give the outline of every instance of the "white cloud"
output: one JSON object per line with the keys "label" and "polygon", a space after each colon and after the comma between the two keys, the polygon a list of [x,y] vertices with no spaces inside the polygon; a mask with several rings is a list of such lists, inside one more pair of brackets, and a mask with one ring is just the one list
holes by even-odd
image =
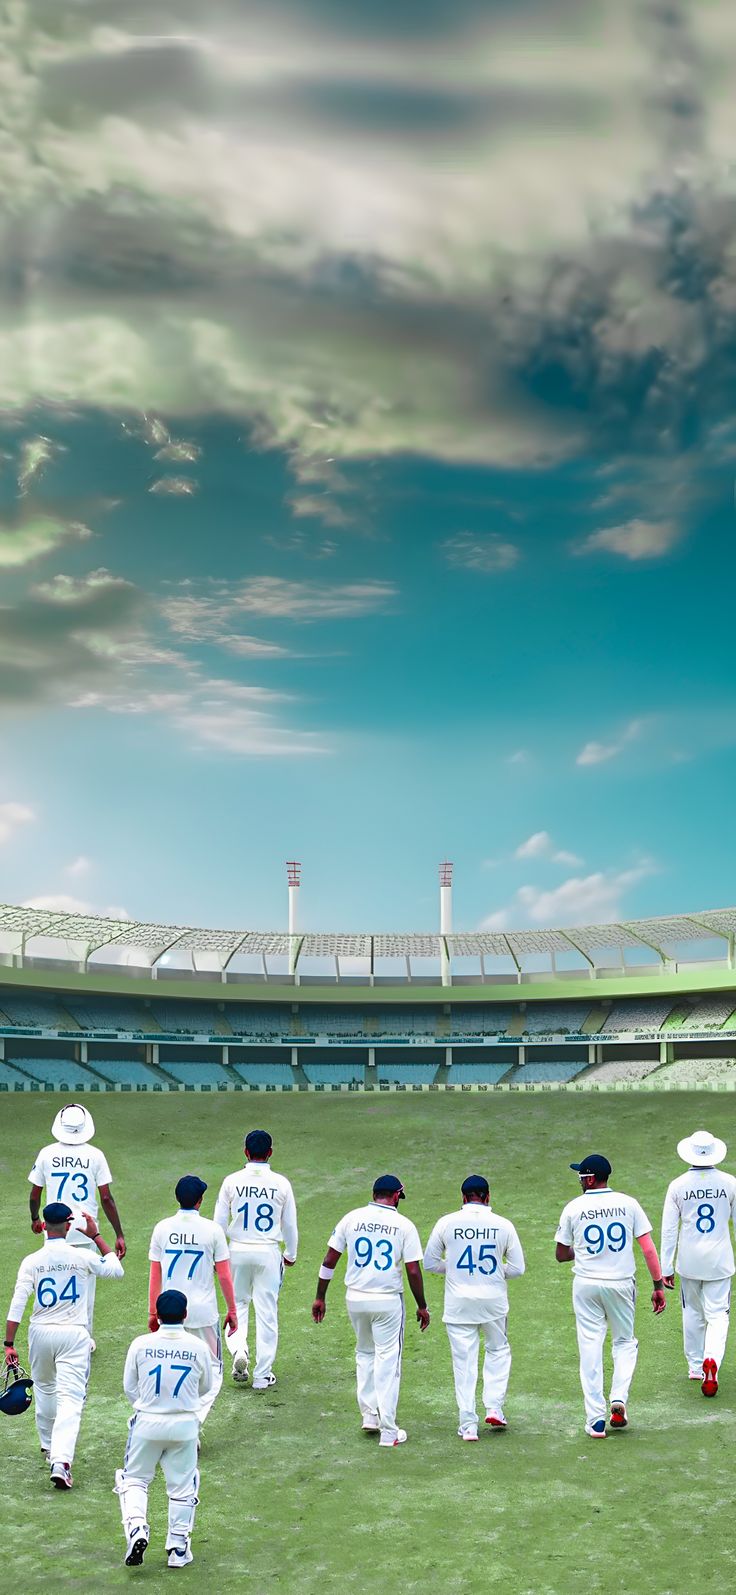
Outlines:
{"label": "white cloud", "polygon": [[505,759],[505,763],[510,766],[516,766],[528,764],[531,758],[529,751],[525,749],[517,749]]}
{"label": "white cloud", "polygon": [[671,520],[660,521],[633,519],[627,522],[598,530],[588,535],[581,544],[575,546],[573,551],[579,555],[589,554],[603,551],[617,554],[631,562],[661,558],[673,548],[681,536],[681,528]]}
{"label": "white cloud", "polygon": [[515,860],[525,860],[537,858],[544,858],[556,863],[567,865],[574,867],[582,864],[583,860],[576,855],[565,850],[557,849],[554,844],[548,831],[540,831],[531,835],[527,840],[518,846],[514,854]]}
{"label": "white cloud", "polygon": [[72,879],[76,879],[81,878],[89,874],[92,866],[92,862],[90,858],[85,855],[80,855],[64,867],[64,874]]}
{"label": "white cloud", "polygon": [[35,821],[36,813],[34,809],[26,804],[10,801],[0,803],[0,843],[4,843],[13,837],[18,828]]}
{"label": "white cloud", "polygon": [[27,511],[23,516],[0,516],[0,568],[22,567],[55,551],[68,543],[84,541],[93,536],[92,531],[80,522],[68,520],[48,513]]}
{"label": "white cloud", "polygon": [[265,660],[294,657],[290,650],[278,644],[249,635],[225,634],[217,638],[217,645],[234,656],[246,658],[253,658]]}
{"label": "white cloud", "polygon": [[161,603],[161,612],[172,631],[184,638],[201,641],[231,635],[233,620],[244,614],[279,620],[312,621],[355,618],[386,611],[398,594],[392,582],[372,580],[332,586],[310,581],[299,582],[276,576],[262,576],[231,583],[213,581],[204,592],[187,590],[187,584],[181,584],[177,593]]}
{"label": "white cloud", "polygon": [[521,551],[518,546],[502,539],[496,534],[481,536],[468,532],[461,532],[440,544],[449,565],[490,574],[512,569],[521,559]]}
{"label": "white cloud", "polygon": [[84,915],[95,915],[122,920],[130,920],[131,916],[127,910],[117,905],[100,908],[66,893],[47,893],[25,900],[21,906],[54,912]]}
{"label": "white cloud", "polygon": [[173,476],[158,479],[151,485],[148,491],[152,494],[162,496],[182,497],[195,495],[198,490],[198,482],[191,478]]}
{"label": "white cloud", "polygon": [[581,767],[597,765],[606,762],[620,755],[629,744],[640,736],[644,727],[645,721],[639,717],[631,720],[624,728],[617,739],[613,742],[605,743],[595,740],[588,741],[579,752],[576,758],[576,764]]}
{"label": "white cloud", "polygon": [[619,871],[597,871],[584,876],[572,876],[551,891],[530,884],[521,886],[508,906],[492,913],[483,920],[480,928],[490,930],[521,928],[526,924],[550,928],[620,921],[623,916],[623,899],[628,890],[654,872],[655,866],[651,860],[645,859],[635,866]]}

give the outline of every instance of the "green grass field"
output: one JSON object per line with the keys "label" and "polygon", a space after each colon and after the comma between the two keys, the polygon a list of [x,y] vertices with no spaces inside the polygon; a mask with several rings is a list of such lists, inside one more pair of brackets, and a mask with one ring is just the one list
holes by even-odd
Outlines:
{"label": "green grass field", "polygon": [[[673,1148],[679,1137],[702,1124],[729,1140],[731,1098],[693,1093],[675,1095],[343,1096],[235,1098],[216,1095],[97,1095],[90,1103],[111,1168],[129,1247],[125,1281],[98,1284],[95,1357],[70,1496],[51,1489],[31,1417],[2,1421],[4,1557],[8,1589],[108,1591],[140,1584],[153,1593],[171,1585],[164,1558],[165,1498],[159,1481],[151,1492],[152,1547],[140,1572],[126,1570],[113,1470],[122,1462],[128,1409],[120,1388],[124,1356],[131,1336],[146,1329],[147,1243],[154,1221],[174,1210],[173,1186],[180,1173],[196,1170],[210,1183],[203,1209],[210,1216],[220,1178],[239,1165],[244,1130],[265,1125],[275,1137],[274,1164],[292,1178],[300,1211],[301,1259],[284,1281],[277,1386],[272,1395],[234,1387],[228,1378],[203,1435],[201,1502],[193,1544],[195,1562],[180,1578],[208,1594],[251,1589],[396,1595],[404,1591],[471,1592],[504,1587],[512,1595],[688,1595],[694,1586],[717,1593],[731,1588],[735,1535],[731,1510],[736,1407],[731,1344],[717,1401],[707,1403],[685,1376],[678,1295],[670,1296],[663,1320],[650,1315],[647,1270],[640,1269],[640,1359],[630,1401],[630,1430],[598,1444],[585,1438],[570,1299],[571,1271],[554,1262],[554,1232],[561,1207],[579,1188],[568,1162],[592,1149],[608,1152],[616,1184],[638,1195],[658,1231],[665,1184],[681,1168]],[[309,1311],[318,1267],[334,1220],[368,1195],[375,1174],[399,1171],[408,1190],[406,1209],[425,1241],[434,1219],[457,1204],[460,1180],[471,1170],[489,1173],[494,1207],[515,1221],[527,1254],[527,1275],[510,1284],[513,1367],[507,1409],[510,1429],[470,1448],[458,1441],[448,1345],[441,1319],[442,1282],[427,1281],[433,1323],[424,1337],[409,1317],[399,1416],[410,1442],[389,1455],[361,1433],[354,1392],[352,1340],[339,1273],[331,1286],[325,1325],[314,1327]],[[58,1098],[36,1095],[3,1099],[2,1320],[20,1259],[35,1243],[28,1224],[26,1176],[36,1150],[48,1141]]]}

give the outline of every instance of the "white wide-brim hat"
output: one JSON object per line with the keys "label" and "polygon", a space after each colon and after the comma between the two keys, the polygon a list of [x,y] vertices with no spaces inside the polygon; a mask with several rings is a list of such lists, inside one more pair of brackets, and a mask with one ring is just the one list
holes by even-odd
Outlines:
{"label": "white wide-brim hat", "polygon": [[679,1142],[677,1146],[678,1155],[688,1164],[695,1167],[711,1167],[720,1164],[727,1154],[727,1144],[707,1131],[699,1130]]}
{"label": "white wide-brim hat", "polygon": [[52,1126],[52,1134],[56,1141],[65,1145],[85,1144],[93,1138],[95,1133],[94,1122],[90,1113],[82,1104],[67,1104],[57,1113]]}

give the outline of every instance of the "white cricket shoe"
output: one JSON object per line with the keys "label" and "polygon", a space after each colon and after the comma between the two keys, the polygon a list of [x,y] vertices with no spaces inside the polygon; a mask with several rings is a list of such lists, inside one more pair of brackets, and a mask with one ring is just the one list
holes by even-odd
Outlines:
{"label": "white cricket shoe", "polygon": [[485,1424],[492,1428],[501,1430],[507,1428],[507,1421],[501,1408],[493,1408],[488,1410],[485,1419]]}
{"label": "white cricket shoe", "polygon": [[97,1349],[97,1345],[95,1340],[91,1337],[90,1344],[90,1353],[94,1353]]}
{"label": "white cricket shoe", "polygon": [[269,1389],[276,1385],[277,1381],[275,1374],[271,1373],[265,1378],[267,1379],[257,1382],[259,1383],[253,1382],[253,1389],[259,1391]]}
{"label": "white cricket shoe", "polygon": [[50,1473],[51,1481],[57,1489],[64,1490],[70,1490],[73,1486],[73,1482],[70,1464],[63,1462],[56,1462],[51,1465],[51,1471]]}
{"label": "white cricket shoe", "polygon": [[458,1435],[464,1442],[477,1442],[479,1438],[477,1426],[467,1425],[468,1426],[458,1428]]}
{"label": "white cricket shoe", "polygon": [[594,1423],[585,1425],[585,1432],[589,1437],[596,1438],[606,1438],[606,1424],[604,1419],[598,1419]]}
{"label": "white cricket shoe", "polygon": [[193,1561],[193,1557],[190,1546],[189,1539],[184,1546],[167,1547],[168,1568],[182,1568]]}
{"label": "white cricket shoe", "polygon": [[235,1355],[232,1367],[232,1377],[234,1382],[244,1385],[248,1383],[249,1375],[249,1361],[247,1352],[242,1352]]}
{"label": "white cricket shoe", "polygon": [[363,1432],[371,1434],[380,1433],[380,1421],[377,1413],[367,1413],[363,1415],[362,1426]]}
{"label": "white cricket shoe", "polygon": [[149,1527],[145,1524],[138,1524],[127,1537],[126,1553],[123,1564],[130,1567],[140,1566],[143,1562],[144,1555],[149,1543]]}
{"label": "white cricket shoe", "polygon": [[400,1428],[393,1434],[381,1435],[378,1446],[387,1448],[401,1445],[407,1441],[407,1432]]}
{"label": "white cricket shoe", "polygon": [[698,1383],[702,1383],[703,1374],[702,1373],[702,1365],[700,1369],[689,1369],[688,1374],[688,1381],[697,1381]]}

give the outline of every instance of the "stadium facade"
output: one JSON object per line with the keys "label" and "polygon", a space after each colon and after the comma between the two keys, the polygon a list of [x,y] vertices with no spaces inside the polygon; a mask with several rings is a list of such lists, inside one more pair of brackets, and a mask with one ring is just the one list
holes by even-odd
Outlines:
{"label": "stadium facade", "polygon": [[0,1088],[7,1090],[405,1088],[637,1084],[736,1084],[736,909],[577,928],[452,934],[450,904],[445,895],[439,934],[299,934],[291,894],[289,932],[211,930],[65,914],[13,906],[0,907]]}

